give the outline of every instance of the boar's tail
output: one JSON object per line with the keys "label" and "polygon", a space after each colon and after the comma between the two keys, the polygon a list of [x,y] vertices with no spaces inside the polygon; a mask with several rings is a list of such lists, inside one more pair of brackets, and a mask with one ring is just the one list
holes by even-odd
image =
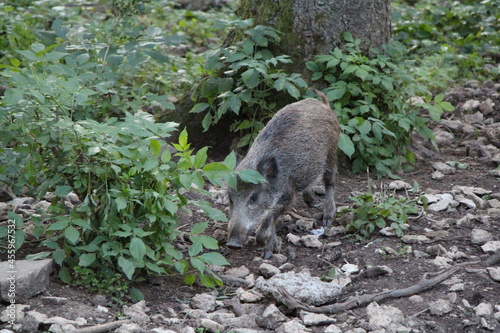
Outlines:
{"label": "boar's tail", "polygon": [[329,102],[326,96],[321,91],[314,89],[316,90],[314,90],[316,94],[320,97],[321,97],[322,100],[325,105],[330,106]]}

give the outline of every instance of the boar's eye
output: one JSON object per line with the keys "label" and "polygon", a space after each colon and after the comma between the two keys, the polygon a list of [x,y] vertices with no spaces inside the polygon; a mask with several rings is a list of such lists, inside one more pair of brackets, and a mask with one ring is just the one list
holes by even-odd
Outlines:
{"label": "boar's eye", "polygon": [[252,204],[257,202],[258,200],[259,194],[256,192],[252,194],[249,200],[249,204],[250,203]]}

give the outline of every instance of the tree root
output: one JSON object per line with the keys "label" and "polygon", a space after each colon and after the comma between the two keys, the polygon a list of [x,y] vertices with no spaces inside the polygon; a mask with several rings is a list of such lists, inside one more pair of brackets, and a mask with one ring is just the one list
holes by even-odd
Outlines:
{"label": "tree root", "polygon": [[82,328],[77,329],[73,332],[76,333],[96,333],[107,332],[112,331],[120,327],[125,324],[127,324],[131,322],[131,320],[119,320],[112,322],[98,325]]}
{"label": "tree root", "polygon": [[328,313],[333,314],[352,309],[376,301],[376,302],[391,298],[396,298],[405,297],[423,292],[424,291],[431,288],[452,276],[462,268],[459,267],[455,267],[440,273],[434,277],[427,279],[425,274],[420,282],[406,288],[386,291],[378,293],[362,295],[361,296],[353,297],[344,302],[335,304],[320,306],[318,307],[305,304],[297,300],[285,290],[282,286],[278,286],[278,289],[282,296],[284,304],[291,309],[299,309],[315,313]]}

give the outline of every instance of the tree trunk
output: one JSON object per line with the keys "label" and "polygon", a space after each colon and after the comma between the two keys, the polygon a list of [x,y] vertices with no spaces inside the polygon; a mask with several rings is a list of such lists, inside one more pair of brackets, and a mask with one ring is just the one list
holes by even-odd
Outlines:
{"label": "tree trunk", "polygon": [[[307,82],[310,76],[305,65],[306,61],[313,59],[315,55],[325,54],[343,43],[342,32],[350,32],[354,38],[362,41],[361,48],[366,51],[373,47],[378,48],[391,40],[391,21],[390,0],[267,0],[240,0],[240,7],[237,11],[238,15],[244,19],[252,18],[256,25],[264,25],[271,26],[282,32],[280,45],[273,45],[269,47],[275,56],[282,54],[289,55],[294,62],[284,69],[291,73],[301,73]],[[230,132],[229,126],[234,119],[224,119],[204,133],[201,124],[204,114],[188,114],[194,103],[189,94],[180,100],[175,111],[158,117],[158,121],[176,121],[181,123],[181,128],[187,126],[191,142],[196,147],[209,145],[221,155],[228,152],[232,140],[236,135]],[[231,34],[224,43],[227,47],[236,41],[236,34]],[[232,113],[228,118],[236,116]]]}
{"label": "tree trunk", "polygon": [[316,55],[325,54],[336,47],[342,45],[343,41],[341,37],[343,32],[350,32],[354,38],[361,40],[361,49],[367,51],[371,48],[379,48],[390,41],[392,36],[390,0],[287,0],[263,0],[259,1],[251,0],[242,0],[237,13],[244,19],[253,18],[256,25],[268,25],[274,27],[283,33],[280,45],[274,50],[275,54],[286,54],[292,57],[294,72],[302,73],[307,78],[304,62],[310,60]]}

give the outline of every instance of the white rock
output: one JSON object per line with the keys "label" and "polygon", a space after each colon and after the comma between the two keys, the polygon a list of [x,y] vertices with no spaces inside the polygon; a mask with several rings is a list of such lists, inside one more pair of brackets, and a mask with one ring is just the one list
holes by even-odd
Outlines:
{"label": "white rock", "polygon": [[215,310],[216,306],[216,299],[215,297],[211,295],[206,293],[201,293],[203,294],[198,294],[194,296],[191,300],[191,306],[195,309],[199,309],[203,310],[207,312],[212,312]]}
{"label": "white rock", "polygon": [[475,307],[474,310],[476,315],[482,317],[487,316],[491,316],[489,315],[493,314],[493,306],[489,303],[481,303]]}
{"label": "white rock", "polygon": [[401,324],[404,320],[404,316],[402,311],[394,307],[390,306],[379,306],[377,302],[373,302],[368,305],[366,309],[369,319],[370,326],[375,329],[384,329],[388,327],[393,324]]}
{"label": "white rock", "polygon": [[449,258],[440,256],[437,256],[432,262],[436,265],[441,267],[445,267],[449,266],[449,265],[453,260]]}
{"label": "white rock", "polygon": [[472,229],[472,233],[471,238],[473,244],[482,245],[493,239],[493,235],[489,232],[481,229]]}
{"label": "white rock", "polygon": [[126,323],[128,324],[124,324],[117,329],[112,332],[116,333],[143,333],[144,331],[140,326],[135,323]]}
{"label": "white rock", "polygon": [[275,275],[280,273],[279,268],[267,263],[262,263],[259,267],[259,273],[266,278],[269,278]]}
{"label": "white rock", "polygon": [[439,171],[445,175],[448,175],[456,173],[457,171],[456,169],[445,163],[441,162],[434,162],[433,161],[432,166],[435,170]]}
{"label": "white rock", "polygon": [[468,100],[462,105],[462,109],[465,111],[472,111],[478,108],[481,104],[482,103],[476,100]]}
{"label": "white rock", "polygon": [[151,330],[152,332],[157,333],[177,333],[176,331],[168,330],[161,328],[155,328]]}
{"label": "white rock", "polygon": [[351,274],[359,272],[359,267],[357,265],[351,264],[346,264],[341,267],[341,269],[342,271],[348,274]]}
{"label": "white rock", "polygon": [[97,307],[97,311],[103,313],[108,313],[109,311],[110,310],[106,307],[99,305]]}
{"label": "white rock", "polygon": [[472,209],[470,210],[475,210],[477,207],[476,203],[473,200],[465,198],[463,195],[457,195],[455,198],[455,200],[459,202],[461,204],[467,206],[467,208]]}
{"label": "white rock", "polygon": [[302,319],[304,324],[307,326],[313,326],[326,325],[331,324],[335,322],[335,319],[331,318],[328,316],[324,314],[310,313],[306,313],[308,314],[303,315]]}
{"label": "white rock", "polygon": [[439,201],[428,206],[428,211],[433,212],[437,212],[445,210],[449,208],[450,207],[455,207],[459,204],[454,200],[452,195],[448,193],[444,193],[446,194],[441,194],[437,195],[440,199]]}
{"label": "white rock", "polygon": [[240,296],[240,301],[244,303],[255,303],[260,301],[263,299],[263,295],[260,293],[256,291],[252,290],[253,291],[247,291],[243,292]]}
{"label": "white rock", "polygon": [[402,237],[402,241],[405,243],[410,244],[417,244],[426,243],[430,242],[430,239],[428,237],[421,235],[406,235]]}
{"label": "white rock", "polygon": [[19,304],[9,304],[6,308],[6,309],[1,312],[0,317],[0,322],[8,322],[13,321],[18,322],[22,320],[25,316],[25,312],[24,311],[29,309],[30,307],[29,305]]}
{"label": "white rock", "polygon": [[248,268],[242,265],[243,266],[241,266],[237,268],[232,268],[228,270],[227,270],[225,274],[233,276],[244,279],[244,278],[250,274],[250,272]]}
{"label": "white rock", "polygon": [[[76,331],[76,329],[74,325],[70,324],[52,324],[49,329],[48,331],[52,333],[71,333]],[[122,331],[116,330],[115,332],[124,333],[126,332]],[[131,331],[126,331],[127,333]]]}
{"label": "white rock", "polygon": [[436,301],[429,304],[429,308],[430,312],[434,315],[441,316],[450,312],[453,310],[452,303],[448,300],[440,299]]}
{"label": "white rock", "polygon": [[270,304],[264,311],[262,315],[262,317],[266,318],[274,322],[284,322],[288,320],[288,317],[283,314],[274,304]]}
{"label": "white rock", "polygon": [[333,324],[331,325],[329,325],[324,331],[324,333],[342,333],[342,330],[337,326]]}
{"label": "white rock", "polygon": [[299,219],[296,223],[297,227],[307,230],[312,230],[314,227],[314,223],[315,225],[316,221],[317,220],[308,218],[306,219]]}
{"label": "white rock", "polygon": [[500,241],[489,241],[482,246],[481,245],[482,250],[487,253],[494,253],[500,250]]}
{"label": "white rock", "polygon": [[445,175],[440,171],[437,170],[435,171],[431,174],[431,178],[435,180],[440,180],[444,179]]}
{"label": "white rock", "polygon": [[295,246],[301,246],[301,238],[298,236],[291,233],[290,233],[286,235],[287,239],[287,240]]}
{"label": "white rock", "polygon": [[500,267],[489,267],[488,266],[487,271],[492,279],[498,282],[500,282]]}
{"label": "white rock", "polygon": [[459,283],[452,285],[449,290],[451,291],[449,292],[464,291],[465,289],[465,284],[463,283]]}
{"label": "white rock", "polygon": [[323,243],[319,240],[319,236],[315,235],[305,235],[301,237],[301,241],[304,245],[305,247],[314,248],[319,248],[323,246]]}
{"label": "white rock", "polygon": [[486,202],[485,207],[488,208],[495,208],[499,209],[500,207],[500,200],[496,199],[491,199],[487,201]]}
{"label": "white rock", "polygon": [[211,330],[215,332],[222,331],[224,330],[225,326],[218,323],[212,320],[204,318],[203,317],[200,321],[200,325],[204,328],[208,330]]}
{"label": "white rock", "polygon": [[143,322],[147,322],[151,319],[150,318],[148,314],[145,313],[149,311],[150,310],[146,306],[145,300],[142,300],[130,306],[123,305],[123,312],[126,316],[130,316],[130,317],[134,322],[139,323]]}
{"label": "white rock", "polygon": [[276,332],[279,333],[309,333],[309,330],[302,324],[301,324],[297,318],[282,324],[277,330]]}
{"label": "white rock", "polygon": [[411,303],[415,304],[422,303],[424,302],[424,298],[422,296],[418,295],[413,295],[408,298],[408,299]]}
{"label": "white rock", "polygon": [[401,180],[395,180],[397,181],[392,181],[389,185],[389,189],[392,190],[399,190],[410,189],[413,187],[410,184]]}
{"label": "white rock", "polygon": [[292,295],[298,300],[307,304],[316,305],[321,305],[333,301],[340,295],[342,288],[338,284],[323,282],[317,277],[312,277],[307,269],[298,273],[292,272],[289,272],[277,274],[268,280],[261,277],[257,279],[255,288],[266,295],[270,295],[279,301],[282,301],[282,296],[277,287],[283,287],[286,291]]}

